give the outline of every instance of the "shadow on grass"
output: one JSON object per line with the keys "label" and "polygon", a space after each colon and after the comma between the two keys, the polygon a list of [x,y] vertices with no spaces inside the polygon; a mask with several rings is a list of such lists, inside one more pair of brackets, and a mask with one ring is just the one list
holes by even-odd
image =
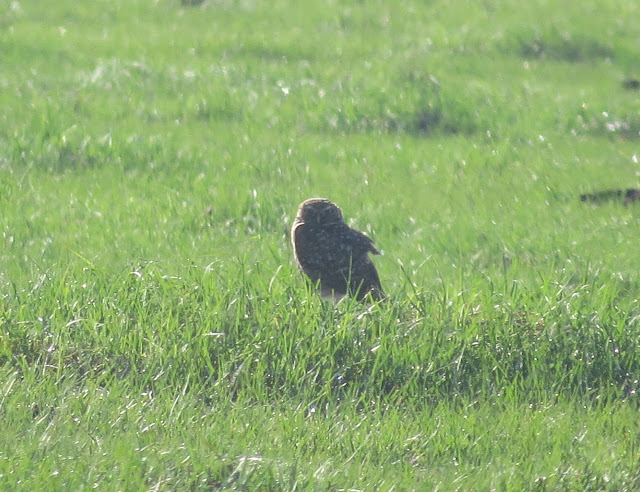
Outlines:
{"label": "shadow on grass", "polygon": [[601,60],[611,60],[616,56],[612,47],[591,35],[586,33],[572,33],[561,31],[555,28],[550,28],[543,32],[531,29],[509,33],[505,37],[506,44],[502,47],[505,53],[516,53],[521,57],[526,59],[563,61],[571,63],[593,62]]}
{"label": "shadow on grass", "polygon": [[590,202],[598,204],[615,201],[617,202],[621,202],[625,205],[629,205],[633,203],[640,202],[640,189],[634,188],[630,188],[626,189],[616,189],[600,190],[590,193],[580,194],[580,200],[584,202]]}
{"label": "shadow on grass", "polygon": [[576,39],[558,36],[540,36],[525,40],[521,40],[519,52],[520,56],[527,59],[543,59],[560,60],[575,63],[598,60],[611,59],[614,57],[614,51],[609,47],[602,44],[596,40],[588,38]]}
{"label": "shadow on grass", "polygon": [[490,126],[475,109],[476,105],[484,103],[489,96],[483,93],[465,94],[449,84],[441,85],[432,75],[418,71],[409,71],[397,75],[386,82],[388,86],[381,90],[371,91],[366,84],[362,86],[349,80],[342,82],[333,106],[320,109],[321,120],[317,122],[321,130],[346,134],[366,133],[371,134],[403,134],[420,137],[459,135],[474,135],[482,128]]}

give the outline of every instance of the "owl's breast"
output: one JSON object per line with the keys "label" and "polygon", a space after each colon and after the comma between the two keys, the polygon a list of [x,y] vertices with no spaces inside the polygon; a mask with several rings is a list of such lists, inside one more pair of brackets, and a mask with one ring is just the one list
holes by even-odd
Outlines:
{"label": "owl's breast", "polygon": [[293,227],[292,238],[296,259],[302,270],[312,278],[319,276],[319,272],[334,269],[339,269],[348,264],[351,253],[350,245],[342,240],[339,232],[330,227],[316,227],[302,223]]}

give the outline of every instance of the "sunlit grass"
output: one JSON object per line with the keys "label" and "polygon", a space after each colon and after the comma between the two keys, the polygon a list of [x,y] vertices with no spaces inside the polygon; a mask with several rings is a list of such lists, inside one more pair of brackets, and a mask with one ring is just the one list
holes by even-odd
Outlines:
{"label": "sunlit grass", "polygon": [[[23,1],[0,7],[0,89],[0,229],[0,481],[3,489],[244,490],[635,490],[639,484],[637,410],[640,367],[637,242],[638,204],[580,202],[580,193],[639,186],[640,95],[628,81],[640,77],[636,67],[638,21],[631,2],[620,0],[605,7],[595,2],[557,7],[551,3],[438,2],[378,5],[207,2],[187,8],[180,2],[58,2],[45,10]],[[384,254],[375,258],[389,302],[369,307],[347,300],[333,306],[314,294],[293,266],[287,231],[299,202],[311,196],[326,196],[341,205],[347,221],[370,234]]]}

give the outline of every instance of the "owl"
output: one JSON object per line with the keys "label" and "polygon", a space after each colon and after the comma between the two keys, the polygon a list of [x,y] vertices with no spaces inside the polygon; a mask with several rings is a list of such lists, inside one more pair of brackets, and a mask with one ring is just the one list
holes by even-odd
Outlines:
{"label": "owl", "polygon": [[363,233],[350,227],[345,223],[340,208],[325,198],[311,198],[300,204],[291,231],[291,237],[295,259],[300,269],[314,284],[318,285],[323,298],[338,300],[347,295],[355,296],[359,301],[370,299],[377,301],[385,298],[377,271],[368,254],[381,254],[374,246],[373,240]]}

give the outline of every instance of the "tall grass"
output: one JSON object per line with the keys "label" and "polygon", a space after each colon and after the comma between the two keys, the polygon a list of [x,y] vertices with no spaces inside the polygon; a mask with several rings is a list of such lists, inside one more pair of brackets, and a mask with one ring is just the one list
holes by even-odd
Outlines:
{"label": "tall grass", "polygon": [[[2,489],[245,490],[635,490],[639,485],[637,408],[640,367],[636,204],[580,202],[580,193],[638,186],[639,96],[635,89],[638,21],[630,1],[558,6],[549,2],[359,3],[140,2],[57,3],[46,7],[19,1],[0,7],[0,104],[0,229],[0,482]],[[370,234],[385,255],[374,258],[390,301],[369,307],[347,299],[334,306],[321,300],[293,267],[287,232],[299,201],[323,195],[340,204],[349,223]]]}

